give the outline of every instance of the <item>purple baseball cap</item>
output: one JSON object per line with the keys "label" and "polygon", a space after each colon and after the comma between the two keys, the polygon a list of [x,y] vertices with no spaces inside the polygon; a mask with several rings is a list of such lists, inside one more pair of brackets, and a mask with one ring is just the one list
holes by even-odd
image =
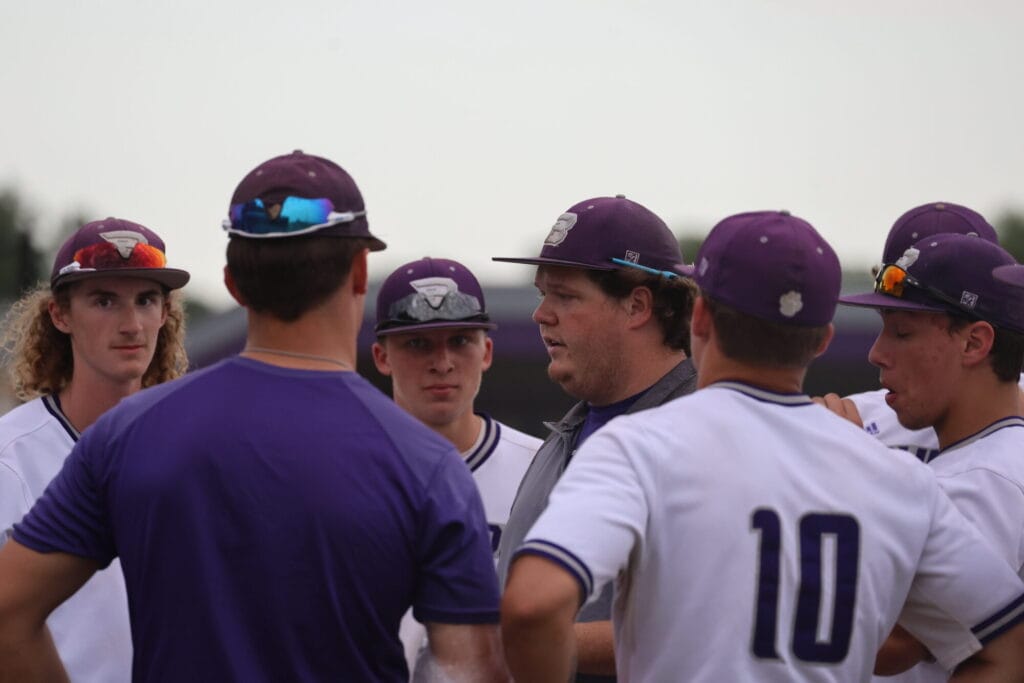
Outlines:
{"label": "purple baseball cap", "polygon": [[974,235],[990,242],[998,244],[999,240],[995,229],[978,213],[967,207],[947,202],[933,202],[910,209],[897,219],[890,230],[883,250],[882,265],[892,264],[903,255],[906,250],[922,239],[936,234],[951,233],[966,235]]}
{"label": "purple baseball cap", "polygon": [[463,328],[493,329],[498,326],[490,322],[485,306],[483,291],[475,276],[462,264],[452,260],[426,257],[401,266],[388,276],[382,285],[377,297],[375,333],[379,336],[430,329]]}
{"label": "purple baseball cap", "polygon": [[1024,289],[1012,286],[1018,279],[1023,283],[1020,273],[1021,268],[1012,256],[998,245],[974,235],[938,234],[919,240],[898,259],[879,273],[874,292],[841,297],[840,302],[847,305],[884,309],[937,312],[966,315],[1015,332],[1024,332]]}
{"label": "purple baseball cap", "polygon": [[614,197],[599,197],[579,202],[560,215],[549,233],[538,257],[492,257],[494,261],[544,265],[554,265],[608,271],[625,266],[667,275],[687,275],[677,238],[661,219],[647,208],[620,195]]}
{"label": "purple baseball cap", "polygon": [[373,251],[385,250],[386,244],[369,232],[363,198],[352,177],[331,160],[297,151],[273,158],[259,165],[242,179],[231,198],[228,218],[224,220],[223,227],[230,235],[251,238],[280,238],[312,234],[345,237],[357,237],[369,240]]}
{"label": "purple baseball cap", "polygon": [[127,220],[110,217],[105,219],[87,223],[81,227],[64,242],[57,253],[51,273],[51,290],[66,284],[90,278],[111,276],[144,278],[155,281],[173,290],[182,287],[191,279],[188,271],[166,267],[166,251],[164,242],[156,233],[141,225]]}
{"label": "purple baseball cap", "polygon": [[694,269],[694,279],[704,295],[751,316],[768,321],[801,326],[821,326],[830,323],[834,315],[841,286],[841,268],[834,250],[809,223],[784,211],[761,211],[738,214],[724,219],[713,228],[698,252]]}

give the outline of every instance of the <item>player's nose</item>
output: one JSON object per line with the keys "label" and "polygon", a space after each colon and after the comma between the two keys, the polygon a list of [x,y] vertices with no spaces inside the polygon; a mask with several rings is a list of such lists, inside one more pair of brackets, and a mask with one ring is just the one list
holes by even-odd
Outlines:
{"label": "player's nose", "polygon": [[873,365],[880,368],[886,367],[888,366],[885,345],[881,335],[879,335],[870,348],[868,356],[868,361]]}
{"label": "player's nose", "polygon": [[539,325],[551,325],[555,322],[553,313],[551,311],[550,306],[546,304],[546,299],[541,299],[534,311],[531,317],[534,322]]}

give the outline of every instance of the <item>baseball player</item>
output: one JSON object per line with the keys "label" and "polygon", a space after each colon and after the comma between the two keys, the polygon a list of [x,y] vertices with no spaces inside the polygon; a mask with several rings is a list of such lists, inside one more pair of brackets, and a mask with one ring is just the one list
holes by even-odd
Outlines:
{"label": "baseball player", "polygon": [[[757,212],[731,216],[714,227],[697,256],[694,276],[701,291],[692,316],[693,357],[698,369],[698,392],[662,406],[614,420],[582,446],[552,494],[549,505],[515,555],[503,602],[503,643],[516,680],[564,681],[572,668],[574,612],[604,583],[615,580],[615,645],[619,676],[630,681],[865,681],[871,673],[879,646],[898,616],[950,668],[972,654],[979,668],[1022,667],[1024,585],[944,496],[931,471],[905,453],[888,449],[862,430],[812,402],[801,390],[808,364],[829,345],[841,274],[834,251],[808,223],[784,212]],[[960,635],[960,622],[974,627]]]}
{"label": "baseball player", "polygon": [[[901,215],[891,227],[883,249],[882,265],[894,264],[915,242],[926,237],[946,233],[973,235],[998,245],[998,237],[995,230],[981,214],[967,207],[948,202],[932,202],[912,208]],[[895,413],[886,402],[884,388],[846,396],[849,402],[844,404],[837,395],[831,394],[820,399],[821,403],[863,425],[865,430],[888,446],[905,449],[926,463],[938,453],[938,440],[933,428],[909,429],[900,424]]]}
{"label": "baseball player", "polygon": [[[1015,572],[1024,574],[1024,464],[1019,456],[1024,449],[1024,419],[1018,415],[1018,383],[1024,357],[1024,292],[999,280],[994,272],[1022,280],[1023,267],[997,245],[974,236],[939,234],[922,238],[878,274],[875,292],[841,298],[841,303],[879,309],[884,325],[870,352],[869,360],[879,368],[885,399],[903,426],[912,429],[934,428],[940,450],[927,462],[956,507],[969,519]],[[950,675],[937,664],[922,664],[907,680],[944,681]]]}
{"label": "baseball player", "polygon": [[[504,584],[512,554],[546,506],[550,493],[578,448],[601,427],[617,415],[639,412],[694,390],[696,377],[689,353],[689,322],[694,294],[693,282],[683,276],[683,258],[677,240],[662,220],[643,206],[620,195],[590,199],[577,203],[560,216],[546,238],[539,257],[493,259],[537,266],[535,283],[541,298],[533,316],[549,354],[548,376],[579,401],[559,422],[546,424],[552,430],[523,479],[499,546],[499,576]],[[575,629],[578,657],[578,681],[614,680],[615,667],[611,619],[611,587],[607,586],[598,599],[580,611]]]}
{"label": "baseball player", "polygon": [[[183,345],[184,313],[178,297],[171,292],[187,284],[189,273],[166,267],[165,242],[148,228],[126,220],[111,218],[84,224],[64,242],[55,259],[49,283],[30,292],[13,305],[5,321],[3,346],[17,397],[26,402],[0,418],[0,546],[10,537],[13,525],[23,517],[58,472],[82,432],[119,401],[141,389],[182,375],[187,367]],[[51,613],[46,623],[63,664],[73,681],[130,681],[132,653],[124,579],[117,561],[94,576],[69,600]]]}
{"label": "baseball player", "polygon": [[50,680],[63,674],[39,628],[48,611],[73,592],[94,572],[119,555],[126,578],[134,649],[133,680],[302,681],[405,681],[408,674],[397,632],[401,617],[411,605],[428,623],[430,649],[442,670],[492,681],[504,678],[497,629],[498,592],[482,503],[469,472],[452,445],[424,427],[352,371],[368,280],[367,253],[386,246],[369,232],[363,198],[351,177],[333,161],[296,151],[262,163],[240,181],[230,202],[225,285],[248,313],[248,337],[241,355],[126,399],[84,432],[59,474],[0,551],[0,678]]}
{"label": "baseball player", "polygon": [[[372,348],[377,370],[391,378],[393,398],[398,405],[457,446],[481,493],[491,537],[491,548],[495,551],[509,514],[515,492],[541,441],[496,421],[488,415],[474,411],[474,402],[480,388],[483,372],[492,365],[493,343],[486,332],[495,328],[486,311],[483,291],[475,276],[458,261],[428,257],[399,266],[384,282],[376,298],[376,342]],[[402,623],[402,638],[408,658],[412,664],[423,640],[422,627],[408,614]]]}

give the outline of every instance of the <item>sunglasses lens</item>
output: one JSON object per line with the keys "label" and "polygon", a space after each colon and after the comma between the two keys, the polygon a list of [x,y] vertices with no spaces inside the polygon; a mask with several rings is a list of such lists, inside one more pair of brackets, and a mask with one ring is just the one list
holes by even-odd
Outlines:
{"label": "sunglasses lens", "polygon": [[907,275],[906,271],[899,267],[890,265],[883,268],[876,280],[876,291],[891,296],[899,298],[903,296],[905,282]]}
{"label": "sunglasses lens", "polygon": [[297,197],[286,197],[281,204],[272,206],[268,212],[262,200],[258,199],[231,206],[229,213],[231,229],[250,234],[293,233],[305,230],[311,227],[327,224],[334,218],[332,202],[328,199],[312,199]]}
{"label": "sunglasses lens", "polygon": [[123,256],[121,250],[113,243],[105,242],[92,245],[75,252],[74,259],[83,269],[108,270],[122,268],[163,268],[166,264],[166,258],[164,253],[155,247],[140,242],[133,245],[127,257]]}

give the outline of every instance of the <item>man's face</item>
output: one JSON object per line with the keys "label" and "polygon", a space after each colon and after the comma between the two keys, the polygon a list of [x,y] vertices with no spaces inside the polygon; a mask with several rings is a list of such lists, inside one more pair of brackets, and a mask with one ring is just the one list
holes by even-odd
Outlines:
{"label": "man's face", "polygon": [[153,358],[160,329],[166,320],[168,302],[159,283],[144,279],[120,277],[101,277],[70,284],[68,309],[62,309],[53,301],[50,306],[51,319],[57,328],[70,336],[74,361],[73,382],[102,381],[118,385],[131,384],[137,389]]}
{"label": "man's face", "polygon": [[381,373],[392,378],[393,396],[397,404],[425,424],[433,428],[445,427],[467,413],[472,413],[474,401],[481,385],[482,373],[491,366],[493,344],[482,329],[475,328],[456,328],[418,331],[388,335],[372,346],[375,365]]}
{"label": "man's face", "polygon": [[960,356],[964,343],[959,333],[949,331],[950,317],[937,313],[890,310],[881,310],[883,327],[869,353],[868,361],[880,368],[880,384],[889,392],[886,396],[887,404],[896,412],[900,423],[909,430],[931,427],[942,421],[957,395],[961,367]]}
{"label": "man's face", "polygon": [[537,325],[550,357],[547,375],[569,395],[596,405],[612,403],[616,395],[624,362],[624,337],[628,315],[625,307],[618,301],[605,294],[596,283],[589,279],[582,269],[541,265],[534,280],[541,300],[532,316]]}

